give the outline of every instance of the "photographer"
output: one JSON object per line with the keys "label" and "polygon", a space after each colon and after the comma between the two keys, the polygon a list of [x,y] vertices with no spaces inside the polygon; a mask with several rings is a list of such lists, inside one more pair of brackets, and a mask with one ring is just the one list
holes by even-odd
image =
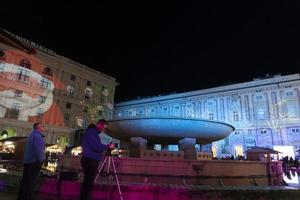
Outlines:
{"label": "photographer", "polygon": [[84,179],[81,187],[80,198],[82,200],[88,200],[92,199],[92,193],[93,183],[96,176],[98,167],[101,160],[102,160],[103,152],[107,150],[108,148],[110,149],[114,149],[115,145],[116,144],[110,143],[112,144],[106,145],[102,144],[99,135],[106,127],[107,125],[107,121],[103,119],[100,119],[95,126],[94,124],[89,125],[86,131],[83,135],[81,143],[82,149],[82,155],[81,164],[83,171],[84,175]]}

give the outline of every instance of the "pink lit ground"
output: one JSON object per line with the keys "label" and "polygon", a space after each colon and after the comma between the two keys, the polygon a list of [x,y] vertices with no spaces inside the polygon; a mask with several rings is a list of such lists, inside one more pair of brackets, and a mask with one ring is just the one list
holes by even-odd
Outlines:
{"label": "pink lit ground", "polygon": [[[163,200],[167,199],[172,200],[209,200],[239,199],[237,200],[244,199],[244,200],[251,199],[271,200],[278,199],[289,199],[287,200],[299,199],[300,193],[299,188],[287,187],[253,186],[208,186],[200,185],[196,186],[170,185],[160,185],[142,184],[140,185],[122,185],[121,187],[123,198],[125,200]],[[64,181],[61,186],[61,194],[57,195],[57,182],[53,180],[43,180],[40,189],[40,191],[35,193],[35,200],[73,200],[78,199],[80,188],[80,183],[75,181]],[[116,200],[120,199],[116,186],[101,185],[97,185],[94,187],[93,200]],[[9,188],[11,189],[0,190],[0,199],[7,200],[15,200],[17,196],[18,188]]]}

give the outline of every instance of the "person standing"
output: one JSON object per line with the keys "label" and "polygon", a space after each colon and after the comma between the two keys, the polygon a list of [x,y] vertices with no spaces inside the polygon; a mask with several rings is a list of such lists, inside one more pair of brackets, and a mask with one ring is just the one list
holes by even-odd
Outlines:
{"label": "person standing", "polygon": [[22,179],[20,185],[19,192],[17,200],[31,200],[32,198],[32,194],[35,184],[35,182],[40,172],[42,165],[45,160],[45,152],[44,131],[45,131],[44,126],[42,123],[35,123],[33,126],[33,131],[27,138],[24,154],[23,163],[23,174]]}
{"label": "person standing", "polygon": [[92,199],[92,192],[94,180],[97,174],[99,164],[103,157],[103,152],[107,150],[108,148],[112,149],[116,146],[113,144],[107,144],[109,145],[102,144],[99,135],[107,126],[107,121],[101,118],[96,125],[92,124],[89,125],[85,133],[83,134],[81,142],[82,150],[81,166],[84,174],[84,179],[81,187],[80,196],[80,200],[88,200]]}

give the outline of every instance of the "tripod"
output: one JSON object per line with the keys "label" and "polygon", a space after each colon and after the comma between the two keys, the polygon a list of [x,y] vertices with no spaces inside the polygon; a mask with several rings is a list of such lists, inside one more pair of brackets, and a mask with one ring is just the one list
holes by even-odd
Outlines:
{"label": "tripod", "polygon": [[113,171],[117,185],[119,194],[120,196],[120,200],[124,200],[123,199],[120,187],[119,181],[116,170],[113,158],[111,154],[111,150],[109,148],[106,152],[103,162],[102,161],[101,166],[99,163],[98,172],[94,180],[95,183],[97,179],[100,174],[103,173],[104,167],[107,166],[107,169],[106,174],[109,175],[110,173],[110,166],[112,162],[113,170]]}

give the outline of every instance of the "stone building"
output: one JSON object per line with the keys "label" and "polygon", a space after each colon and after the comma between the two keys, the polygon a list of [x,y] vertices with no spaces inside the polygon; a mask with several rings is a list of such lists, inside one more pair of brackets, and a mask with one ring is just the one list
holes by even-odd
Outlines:
{"label": "stone building", "polygon": [[88,123],[93,122],[100,117],[110,119],[112,115],[115,88],[117,84],[116,80],[112,77],[90,68],[60,55],[55,52],[40,45],[4,30],[0,30],[0,138],[11,136],[25,136],[32,131],[32,124],[39,121],[45,123],[47,132],[46,137],[46,143],[54,143],[62,141],[66,141],[72,143],[74,131],[85,127]]}
{"label": "stone building", "polygon": [[[256,79],[252,81],[189,92],[154,97],[122,102],[115,105],[114,114],[114,119],[121,119],[151,117],[185,117],[222,121],[235,126],[235,131],[223,140],[212,143],[212,151],[215,156],[236,156],[243,155],[246,150],[254,146],[266,147],[283,146],[290,146],[295,151],[300,148],[300,78],[299,74],[293,74],[284,76],[279,75]],[[170,145],[169,149],[175,147]],[[182,135],[184,139],[184,132]]]}

